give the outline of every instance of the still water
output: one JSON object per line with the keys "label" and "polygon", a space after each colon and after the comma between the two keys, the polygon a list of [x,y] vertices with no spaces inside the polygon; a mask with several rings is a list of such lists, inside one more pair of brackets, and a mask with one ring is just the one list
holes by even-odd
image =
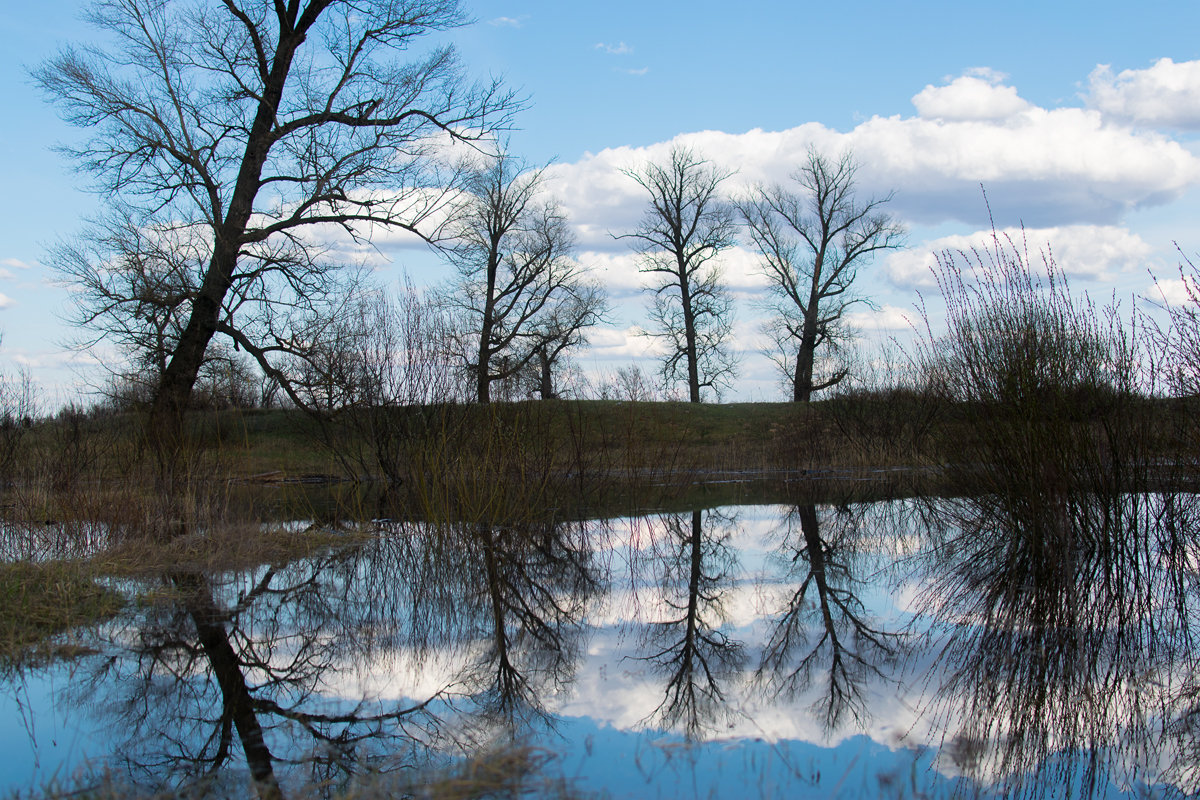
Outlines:
{"label": "still water", "polygon": [[987,498],[701,508],[610,519],[440,523],[384,520],[365,523],[372,536],[304,559],[215,575],[177,569],[149,581],[113,584],[132,599],[123,616],[83,635],[96,654],[7,678],[0,693],[3,786],[9,791],[101,781],[153,792],[191,787],[216,795],[337,793],[360,782],[400,795],[472,763],[498,766],[474,772],[480,787],[551,796],[674,797],[918,797],[966,796],[1135,797],[1196,793],[1198,679],[1196,657],[1196,501],[1190,496],[1145,495],[1068,503],[1039,520],[1012,519]]}

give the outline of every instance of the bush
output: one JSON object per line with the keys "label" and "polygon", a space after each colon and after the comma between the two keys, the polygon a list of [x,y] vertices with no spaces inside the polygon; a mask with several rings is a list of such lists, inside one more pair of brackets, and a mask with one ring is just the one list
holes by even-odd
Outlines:
{"label": "bush", "polygon": [[1132,479],[1129,468],[1147,464],[1150,435],[1145,399],[1154,392],[1152,374],[1143,370],[1146,351],[1136,322],[1123,323],[1116,303],[1100,309],[1089,298],[1072,296],[1067,280],[1048,249],[1041,254],[1041,270],[1033,268],[1026,244],[994,232],[990,249],[939,253],[935,273],[946,307],[946,333],[935,334],[925,309],[914,358],[934,391],[956,406],[962,433],[944,444],[961,479],[983,479],[982,491],[995,490],[1014,498],[1092,482],[1091,490],[1117,491],[1117,483]]}

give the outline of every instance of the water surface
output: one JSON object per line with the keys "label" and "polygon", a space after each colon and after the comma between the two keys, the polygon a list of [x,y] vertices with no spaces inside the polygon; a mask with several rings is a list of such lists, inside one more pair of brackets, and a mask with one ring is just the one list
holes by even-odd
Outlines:
{"label": "water surface", "polygon": [[217,794],[295,792],[316,783],[332,793],[363,779],[415,786],[484,754],[526,753],[525,788],[627,797],[1134,796],[1195,792],[1196,728],[1194,499],[1180,496],[1134,495],[1065,507],[1057,520],[1016,520],[988,498],[704,508],[610,519],[560,520],[549,514],[516,521],[371,521],[369,538],[294,561],[217,574],[174,569],[148,580],[116,585],[133,599],[122,616],[84,635],[97,654],[8,677],[3,689],[4,785],[13,790],[96,777],[150,791],[200,785]]}

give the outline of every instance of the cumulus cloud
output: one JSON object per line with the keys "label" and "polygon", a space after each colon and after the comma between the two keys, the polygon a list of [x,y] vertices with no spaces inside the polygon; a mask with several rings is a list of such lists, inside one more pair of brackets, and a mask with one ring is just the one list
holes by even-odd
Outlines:
{"label": "cumulus cloud", "polygon": [[0,310],[6,309],[14,305],[14,301],[6,295],[0,293]]}
{"label": "cumulus cloud", "polygon": [[1146,296],[1153,301],[1163,303],[1168,306],[1175,307],[1193,304],[1193,298],[1200,297],[1200,287],[1194,277],[1186,276],[1181,278],[1156,280],[1146,292]]}
{"label": "cumulus cloud", "polygon": [[727,189],[734,194],[753,184],[785,181],[812,147],[832,155],[851,150],[860,164],[859,183],[863,193],[879,195],[895,190],[891,211],[909,222],[925,224],[959,221],[983,228],[990,218],[980,190],[985,186],[994,217],[1003,224],[1022,222],[1030,226],[1113,225],[1132,209],[1170,202],[1200,180],[1200,158],[1161,133],[1137,130],[1109,120],[1096,108],[1040,108],[1025,101],[994,72],[975,70],[940,87],[928,86],[914,97],[917,116],[872,117],[846,133],[812,122],[782,131],[751,130],[743,133],[709,131],[681,134],[672,140],[640,148],[611,148],[555,168],[556,189],[575,219],[590,227],[580,230],[582,240],[600,248],[596,233],[625,229],[637,222],[644,200],[642,190],[619,170],[635,168],[649,160],[663,161],[673,145],[693,146],[720,166],[737,172]]}
{"label": "cumulus cloud", "polygon": [[1137,70],[1124,70],[1114,75],[1110,65],[1098,65],[1089,76],[1089,90],[1085,98],[1089,106],[1108,116],[1131,123],[1200,130],[1200,61],[1175,62],[1169,58],[1161,58],[1150,68]]}
{"label": "cumulus cloud", "polygon": [[629,297],[641,293],[646,285],[645,276],[639,272],[636,258],[632,252],[613,252],[585,251],[579,255],[578,261],[590,270],[612,295]]}
{"label": "cumulus cloud", "polygon": [[[587,250],[579,255],[579,262],[589,268],[611,294],[628,297],[642,294],[647,288],[659,284],[654,274],[640,272],[637,254],[628,247],[628,241],[619,241],[620,250],[614,251]],[[723,282],[730,290],[738,294],[760,296],[767,282],[760,269],[758,256],[745,248],[735,247],[722,253],[718,260]]]}
{"label": "cumulus cloud", "polygon": [[1014,87],[1001,85],[1004,75],[987,70],[977,70],[951,81],[948,85],[937,87],[929,85],[911,99],[920,117],[926,119],[940,119],[950,121],[982,120],[989,121],[1003,120],[1033,108],[1028,102],[1019,97]]}
{"label": "cumulus cloud", "polygon": [[884,305],[877,309],[867,309],[848,312],[845,317],[846,321],[852,326],[863,331],[889,331],[906,330],[911,327],[912,311],[891,305]]}
{"label": "cumulus cloud", "polygon": [[[995,231],[1005,245],[1009,241],[1022,250],[1027,248],[1032,266],[1039,269],[1044,263],[1043,257],[1052,257],[1058,268],[1068,276],[1099,280],[1107,279],[1117,272],[1127,272],[1144,266],[1153,248],[1138,235],[1121,227],[1084,225],[1032,229],[1006,228]],[[885,263],[885,271],[891,281],[898,286],[909,288],[931,287],[937,285],[932,272],[938,255],[948,251],[952,253],[978,251],[984,254],[995,247],[992,230],[982,230],[970,234],[946,236],[890,255]]]}
{"label": "cumulus cloud", "polygon": [[589,348],[593,357],[600,360],[622,360],[655,358],[661,354],[663,347],[661,342],[653,337],[644,335],[639,327],[633,326],[621,329],[599,327],[588,331]]}
{"label": "cumulus cloud", "polygon": [[14,258],[6,258],[0,261],[0,265],[17,269],[27,270],[31,269],[31,265],[21,260]]}
{"label": "cumulus cloud", "polygon": [[1137,133],[1123,127],[1106,125],[1098,112],[1080,109],[1044,109],[1032,107],[1003,119],[932,120],[921,118],[872,118],[844,137],[844,142],[864,165],[864,178],[878,190],[889,186],[897,190],[897,208],[914,221],[933,223],[951,219],[976,223],[984,221],[986,210],[980,196],[980,186],[986,186],[993,210],[1002,220],[1010,217],[1038,225],[1087,222],[1111,224],[1136,207],[1163,203],[1178,196],[1200,178],[1200,161],[1178,143],[1154,133]]}

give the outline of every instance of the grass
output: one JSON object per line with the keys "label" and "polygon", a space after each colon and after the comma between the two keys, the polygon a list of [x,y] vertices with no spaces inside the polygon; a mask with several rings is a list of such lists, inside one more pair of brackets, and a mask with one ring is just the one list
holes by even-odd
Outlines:
{"label": "grass", "polygon": [[124,598],[117,592],[97,584],[90,569],[73,562],[32,563],[27,562],[0,564],[0,619],[0,670],[6,671],[55,659],[78,655],[82,652],[79,646],[60,636],[81,626],[95,624],[116,614],[124,604]]}
{"label": "grass", "polygon": [[[556,496],[572,487],[582,496],[629,492],[652,484],[693,483],[750,475],[801,478],[837,473],[867,475],[892,469],[891,479],[916,482],[911,488],[928,488],[931,474],[950,464],[970,465],[988,450],[981,439],[1009,408],[1005,402],[982,399],[957,400],[917,391],[873,391],[849,393],[810,404],[776,403],[701,404],[599,400],[536,401],[447,407],[445,424],[404,441],[402,454],[389,454],[395,484],[411,489],[516,481],[553,484]],[[5,503],[33,519],[112,518],[113,510],[139,506],[130,523],[155,513],[152,495],[156,465],[138,442],[136,417],[112,413],[77,421],[53,419],[36,423],[21,443],[20,457],[10,472]],[[262,483],[387,479],[370,447],[350,426],[324,436],[310,416],[290,410],[196,412],[187,472],[190,489],[202,495],[223,482]],[[1167,456],[1178,450],[1197,402],[1136,397],[1123,411],[1153,421],[1144,426],[1148,450]],[[1078,403],[1068,419],[1056,413],[1050,423],[1084,431],[1105,424],[1105,410]],[[417,412],[402,408],[389,412],[400,416]]]}

